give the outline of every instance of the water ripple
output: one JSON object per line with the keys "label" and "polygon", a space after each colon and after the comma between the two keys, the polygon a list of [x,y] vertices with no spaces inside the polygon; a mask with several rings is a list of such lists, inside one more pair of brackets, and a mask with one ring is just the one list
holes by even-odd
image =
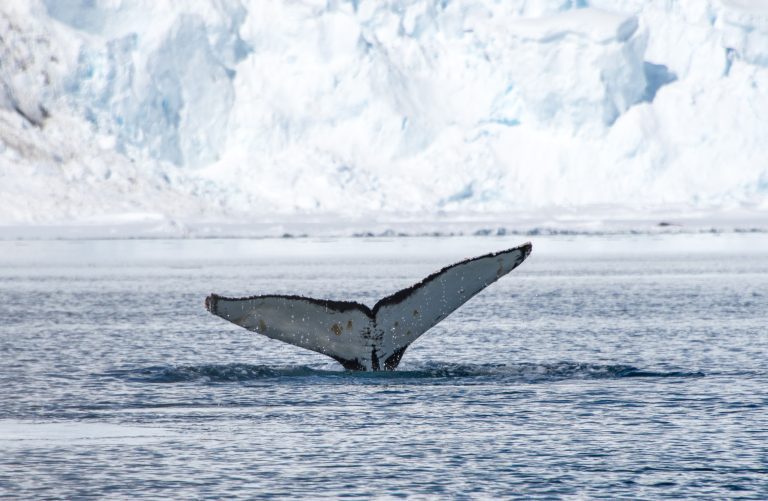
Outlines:
{"label": "water ripple", "polygon": [[226,364],[155,366],[133,369],[111,370],[100,375],[132,382],[163,383],[195,382],[212,383],[242,382],[266,379],[277,379],[310,378],[322,380],[334,380],[340,378],[354,378],[362,380],[447,379],[457,379],[483,377],[524,382],[541,382],[574,379],[670,378],[692,378],[705,377],[704,373],[699,371],[673,370],[668,371],[641,369],[630,365],[616,364],[599,364],[566,361],[551,363],[479,364],[466,364],[431,362],[392,372],[360,372],[320,369],[304,365],[276,366],[244,364],[240,363]]}

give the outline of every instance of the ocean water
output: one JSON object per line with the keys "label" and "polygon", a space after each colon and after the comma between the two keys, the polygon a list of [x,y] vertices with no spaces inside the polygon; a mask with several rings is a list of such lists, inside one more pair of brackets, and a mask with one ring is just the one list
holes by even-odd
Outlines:
{"label": "ocean water", "polygon": [[566,498],[768,498],[768,236],[760,234],[534,238],[531,258],[424,335],[407,351],[398,370],[390,373],[347,373],[331,359],[253,334],[206,313],[202,302],[210,291],[232,296],[285,293],[373,302],[454,261],[524,243],[517,237],[346,239],[8,241],[0,243],[0,497],[55,498],[388,497],[487,498],[492,496]]}

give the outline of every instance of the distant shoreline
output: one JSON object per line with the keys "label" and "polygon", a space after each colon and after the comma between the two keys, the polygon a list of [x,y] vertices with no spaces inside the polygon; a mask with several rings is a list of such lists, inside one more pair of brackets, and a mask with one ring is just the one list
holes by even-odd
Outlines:
{"label": "distant shoreline", "polygon": [[692,234],[768,233],[768,215],[762,211],[723,213],[649,214],[648,218],[632,217],[611,218],[594,214],[581,216],[543,214],[536,218],[528,214],[494,215],[487,217],[476,215],[425,219],[421,220],[411,216],[380,218],[351,218],[320,216],[289,216],[267,220],[251,221],[244,219],[213,219],[171,218],[160,215],[126,214],[94,220],[71,222],[21,224],[0,224],[0,240],[45,240],[118,239],[295,238],[387,238],[472,236],[491,237],[518,235],[526,237],[537,236],[584,236]]}

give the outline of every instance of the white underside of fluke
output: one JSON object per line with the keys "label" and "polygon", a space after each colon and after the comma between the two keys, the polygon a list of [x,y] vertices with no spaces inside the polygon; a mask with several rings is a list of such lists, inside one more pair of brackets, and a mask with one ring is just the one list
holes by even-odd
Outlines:
{"label": "white underside of fluke", "polygon": [[411,343],[479,292],[520,265],[530,254],[532,247],[530,242],[511,249],[466,260],[444,268],[412,286],[380,300],[372,309],[359,303],[316,299],[298,296],[268,295],[239,298],[228,298],[213,294],[206,298],[206,308],[212,313],[243,327],[268,337],[330,356],[350,370],[392,370],[396,368],[404,352]]}

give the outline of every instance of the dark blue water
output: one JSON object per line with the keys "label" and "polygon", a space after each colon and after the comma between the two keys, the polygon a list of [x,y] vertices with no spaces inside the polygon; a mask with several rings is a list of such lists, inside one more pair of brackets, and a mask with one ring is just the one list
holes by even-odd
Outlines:
{"label": "dark blue water", "polygon": [[206,313],[202,300],[211,291],[233,296],[267,293],[291,293],[372,303],[453,261],[523,243],[516,238],[461,238],[0,242],[0,497],[50,498],[107,497],[448,497],[768,498],[768,237],[761,235],[670,235],[666,236],[539,238],[528,261],[435,327],[408,350],[395,373],[350,373],[322,356],[258,336]]}

